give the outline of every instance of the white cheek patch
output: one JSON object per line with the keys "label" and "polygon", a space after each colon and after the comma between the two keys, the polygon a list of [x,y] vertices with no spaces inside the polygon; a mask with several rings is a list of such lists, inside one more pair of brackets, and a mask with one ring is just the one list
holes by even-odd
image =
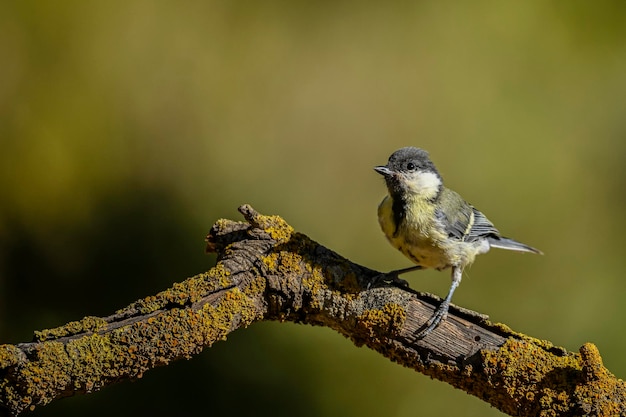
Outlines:
{"label": "white cheek patch", "polygon": [[442,184],[440,177],[436,173],[419,171],[408,175],[407,176],[407,185],[410,192],[429,198],[436,196]]}

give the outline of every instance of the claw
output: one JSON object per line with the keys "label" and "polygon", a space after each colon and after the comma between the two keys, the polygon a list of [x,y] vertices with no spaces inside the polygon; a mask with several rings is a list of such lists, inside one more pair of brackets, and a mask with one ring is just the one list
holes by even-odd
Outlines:
{"label": "claw", "polygon": [[426,324],[424,329],[416,333],[413,337],[417,340],[423,338],[437,328],[447,315],[452,297],[462,278],[462,268],[458,267],[453,267],[452,272],[452,284],[446,297],[440,304]]}
{"label": "claw", "polygon": [[376,286],[382,282],[390,284],[401,287],[409,287],[409,282],[403,279],[399,278],[399,275],[397,271],[392,271],[388,273],[382,273],[376,276],[368,283],[367,288],[368,290],[372,287]]}
{"label": "claw", "polygon": [[399,278],[399,275],[409,272],[421,269],[423,268],[420,266],[414,266],[408,268],[397,270],[391,271],[387,273],[383,273],[378,275],[374,277],[367,287],[368,290],[373,286],[380,282],[384,282],[392,284],[399,287],[409,287],[409,282],[403,279]]}
{"label": "claw", "polygon": [[450,303],[444,299],[437,309],[428,321],[425,328],[414,335],[414,339],[421,339],[423,338],[437,328],[446,317],[448,312]]}

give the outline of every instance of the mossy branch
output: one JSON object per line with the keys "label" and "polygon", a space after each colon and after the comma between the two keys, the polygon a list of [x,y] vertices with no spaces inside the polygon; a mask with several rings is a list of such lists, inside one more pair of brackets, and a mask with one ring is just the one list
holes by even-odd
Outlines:
{"label": "mossy branch", "polygon": [[248,205],[239,208],[247,222],[219,220],[208,235],[208,250],[218,253],[218,264],[209,271],[173,285],[170,289],[138,301],[108,317],[88,317],[58,328],[36,332],[34,342],[0,346],[0,414],[14,415],[62,397],[93,392],[115,382],[138,378],[146,371],[178,359],[191,357],[235,330],[260,320],[290,321],[330,327],[349,338],[358,346],[368,346],[397,363],[439,379],[478,397],[508,414],[529,416],[626,415],[625,384],[606,369],[595,346],[587,343],[575,353],[515,332],[503,325],[491,323],[478,314],[454,306],[441,326],[421,341],[411,337],[430,316],[439,298],[384,284],[368,289],[377,272],[351,262],[293,230],[281,217],[260,215]]}

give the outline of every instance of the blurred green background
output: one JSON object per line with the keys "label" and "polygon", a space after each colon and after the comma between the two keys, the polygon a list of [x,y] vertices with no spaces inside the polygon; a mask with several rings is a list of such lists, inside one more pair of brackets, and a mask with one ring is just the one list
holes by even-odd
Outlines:
{"label": "blurred green background", "polygon": [[[204,255],[204,236],[219,217],[240,218],[235,208],[245,202],[266,214],[280,214],[298,230],[356,262],[384,271],[410,265],[386,242],[376,223],[376,206],[385,193],[382,179],[371,169],[399,147],[411,145],[428,149],[448,184],[485,213],[505,234],[544,250],[544,257],[494,251],[477,259],[452,301],[485,314],[518,330],[576,351],[587,340],[597,344],[608,368],[619,377],[626,377],[626,340],[620,332],[626,309],[624,245],[626,197],[626,2],[583,2],[354,2],[222,1],[154,2],[135,0],[124,2],[0,2],[0,342],[11,343],[30,340],[33,331],[91,315],[104,315],[211,267],[215,259]],[[33,415],[165,415],[198,412],[235,415],[326,416],[502,415],[482,402],[444,384],[398,366],[324,328],[261,322],[237,333],[192,359],[149,372],[139,382],[119,384],[92,395],[66,399],[36,410]],[[450,274],[427,271],[409,275],[412,287],[445,295]]]}

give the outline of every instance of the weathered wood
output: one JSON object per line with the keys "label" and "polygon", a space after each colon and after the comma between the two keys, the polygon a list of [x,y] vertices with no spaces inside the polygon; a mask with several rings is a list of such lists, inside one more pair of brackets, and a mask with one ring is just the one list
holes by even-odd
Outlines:
{"label": "weathered wood", "polygon": [[170,289],[135,302],[112,315],[104,318],[88,317],[58,328],[36,332],[34,342],[0,346],[0,407],[4,414],[13,415],[61,397],[92,392],[119,381],[141,377],[144,372],[178,359],[191,357],[235,330],[260,320],[290,321],[331,327],[360,346],[365,345],[400,364],[439,379],[478,397],[510,415],[617,415],[626,413],[624,382],[614,377],[603,365],[596,347],[588,343],[575,353],[515,332],[500,324],[492,324],[483,315],[452,306],[447,320],[424,339],[416,340],[412,337],[427,320],[440,300],[436,297],[383,283],[367,289],[380,273],[353,263],[295,231],[281,217],[260,215],[249,206],[242,206],[240,210],[247,222],[217,221],[208,237],[208,250],[218,253],[218,264],[209,271],[173,285]]}

